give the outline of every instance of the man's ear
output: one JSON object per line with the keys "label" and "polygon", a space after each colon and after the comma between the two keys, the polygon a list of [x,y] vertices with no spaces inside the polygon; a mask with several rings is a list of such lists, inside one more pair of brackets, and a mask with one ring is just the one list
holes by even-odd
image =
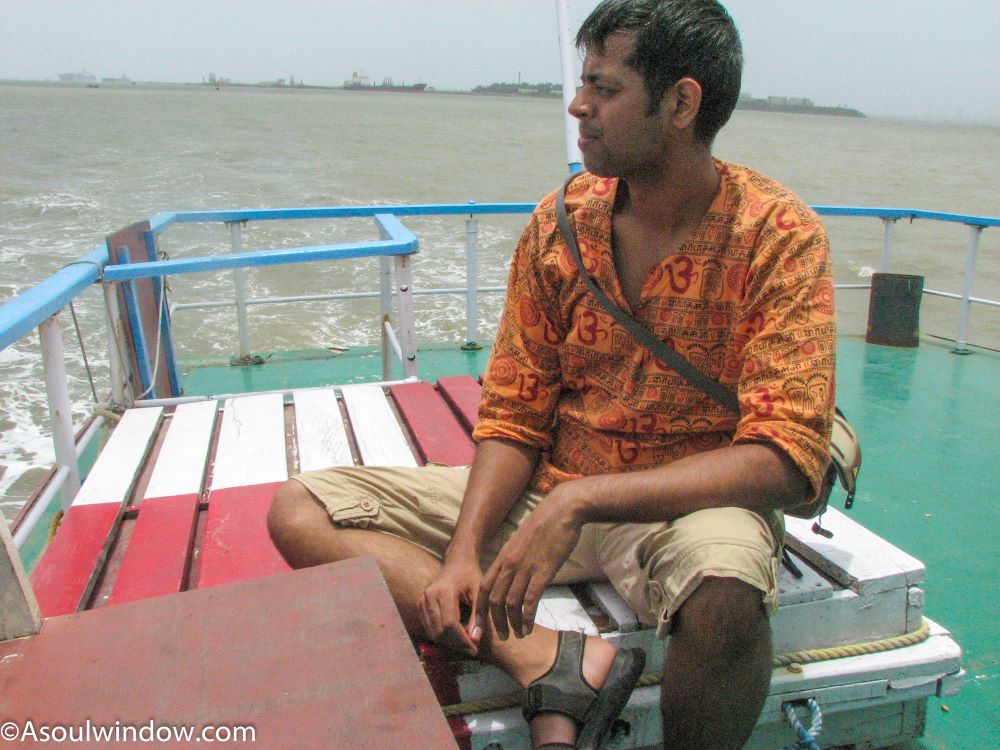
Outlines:
{"label": "man's ear", "polygon": [[685,130],[693,127],[697,115],[700,109],[702,90],[700,84],[692,78],[685,77],[678,80],[666,94],[666,103],[672,125],[679,130]]}

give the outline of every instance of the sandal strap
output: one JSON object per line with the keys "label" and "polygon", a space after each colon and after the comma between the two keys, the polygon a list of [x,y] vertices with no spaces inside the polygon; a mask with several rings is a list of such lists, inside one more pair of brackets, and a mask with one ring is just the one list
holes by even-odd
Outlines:
{"label": "sandal strap", "polygon": [[582,725],[597,693],[587,684],[582,676],[583,654],[585,635],[577,631],[559,631],[556,657],[550,670],[530,684],[524,691],[522,713],[528,722],[540,713],[551,712],[564,714]]}
{"label": "sandal strap", "polygon": [[593,695],[589,696],[566,694],[557,687],[545,685],[532,685],[525,690],[522,708],[524,719],[529,722],[541,713],[558,713],[566,715],[578,723],[582,724],[593,701]]}

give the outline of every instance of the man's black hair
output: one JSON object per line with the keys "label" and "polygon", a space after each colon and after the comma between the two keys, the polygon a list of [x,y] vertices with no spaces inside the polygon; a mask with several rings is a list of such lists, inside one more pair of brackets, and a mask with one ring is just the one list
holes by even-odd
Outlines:
{"label": "man's black hair", "polygon": [[576,38],[577,48],[603,52],[607,39],[617,33],[630,34],[634,40],[634,51],[626,62],[643,77],[650,100],[649,115],[656,112],[666,91],[683,76],[697,80],[702,89],[701,105],[695,121],[695,134],[703,143],[710,144],[732,113],[739,97],[743,57],[738,31],[726,10],[715,0],[603,0],[582,24]]}

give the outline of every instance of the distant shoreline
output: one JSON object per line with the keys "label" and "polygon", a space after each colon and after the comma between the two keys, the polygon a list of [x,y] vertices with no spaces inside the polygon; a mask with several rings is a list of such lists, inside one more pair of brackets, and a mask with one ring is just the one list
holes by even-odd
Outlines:
{"label": "distant shoreline", "polygon": [[[50,79],[0,79],[0,84],[55,86],[69,88],[107,88],[114,89],[136,86],[147,87],[196,88],[223,90],[228,89],[257,89],[273,91],[310,91],[353,92],[384,94],[421,94],[462,95],[513,98],[533,100],[562,98],[561,91],[548,88],[532,90],[531,84],[508,89],[506,84],[493,84],[488,87],[477,87],[471,90],[436,89],[425,84],[407,85],[333,86],[301,84],[282,85],[271,82],[245,83],[228,81],[211,83],[203,82],[134,81],[127,79],[102,80],[98,83],[79,81],[62,81]],[[843,106],[831,106],[817,105],[807,99],[792,99],[785,97],[754,98],[744,95],[737,103],[736,110],[836,116],[841,117],[866,118],[865,114],[858,110]]]}

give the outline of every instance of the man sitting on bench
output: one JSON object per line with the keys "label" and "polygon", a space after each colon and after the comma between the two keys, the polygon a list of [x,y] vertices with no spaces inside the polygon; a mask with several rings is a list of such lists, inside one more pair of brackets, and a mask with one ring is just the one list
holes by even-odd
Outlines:
{"label": "man sitting on bench", "polygon": [[665,748],[739,748],[748,738],[768,691],[772,653],[768,614],[776,608],[776,578],[783,533],[782,510],[817,496],[828,462],[834,391],[833,289],[827,236],[814,213],[787,189],[750,169],[713,159],[711,145],[739,97],[742,57],[736,26],[716,0],[605,0],[583,24],[576,41],[585,54],[581,86],[569,110],[578,120],[585,171],[565,189],[569,219],[588,273],[610,299],[693,364],[739,396],[739,415],[715,402],[642,346],[589,292],[557,227],[554,193],[538,205],[514,252],[504,312],[484,382],[472,468],[343,468],[300,474],[278,490],[269,520],[273,540],[290,564],[298,568],[366,554],[377,558],[409,632],[502,666],[525,688],[525,709],[536,748],[597,747],[626,701],[644,665],[641,652],[617,649],[599,638],[560,633],[533,625],[538,600],[547,584],[608,578],[644,623],[671,637],[662,678],[661,702]]}

